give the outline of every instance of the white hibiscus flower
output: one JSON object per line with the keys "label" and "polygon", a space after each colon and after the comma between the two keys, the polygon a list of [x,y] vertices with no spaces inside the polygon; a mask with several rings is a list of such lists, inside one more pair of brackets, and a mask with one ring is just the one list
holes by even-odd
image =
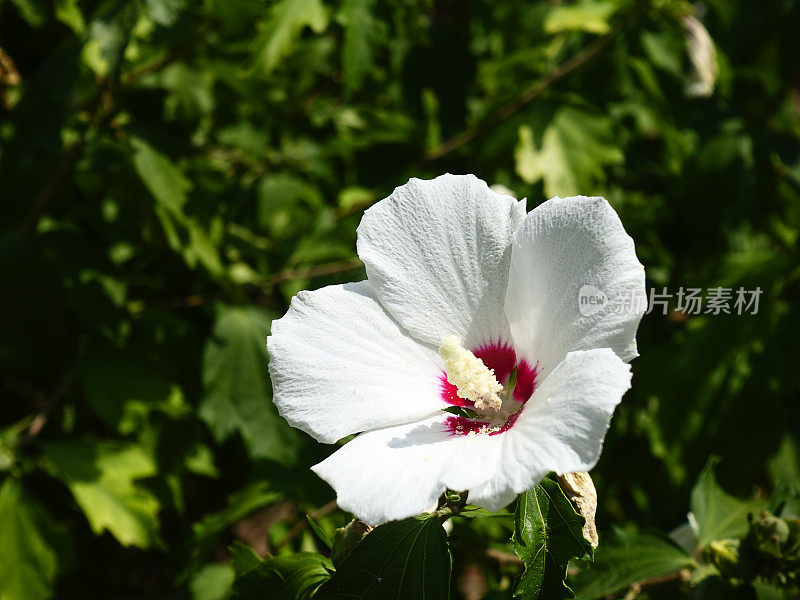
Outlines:
{"label": "white hibiscus flower", "polygon": [[[413,179],[367,210],[358,229],[357,252],[366,265],[368,280],[298,293],[285,316],[273,323],[268,345],[275,404],[290,424],[329,444],[353,433],[361,434],[312,469],[336,490],[339,505],[371,525],[418,514],[429,508],[446,488],[469,492],[469,502],[493,511],[500,509],[552,471],[560,474],[591,469],[597,462],[612,413],[631,383],[629,360],[637,356],[635,334],[645,306],[615,312],[610,306],[588,315],[579,311],[578,292],[585,284],[598,288],[609,298],[644,298],[644,270],[617,215],[602,197],[553,198],[526,214],[525,202],[495,193],[474,176],[445,175],[429,181]],[[464,409],[460,416],[443,410],[455,406]]]}

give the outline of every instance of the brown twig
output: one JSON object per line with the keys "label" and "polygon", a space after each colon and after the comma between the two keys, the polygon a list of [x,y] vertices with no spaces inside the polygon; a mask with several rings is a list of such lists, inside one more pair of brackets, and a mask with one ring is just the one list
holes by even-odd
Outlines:
{"label": "brown twig", "polygon": [[501,564],[509,564],[520,565],[525,564],[523,560],[514,554],[491,548],[486,548],[485,552],[486,556],[495,560]]}
{"label": "brown twig", "polygon": [[[353,258],[344,261],[340,261],[309,267],[293,269],[284,269],[268,276],[260,286],[264,289],[264,293],[268,293],[268,288],[282,282],[306,278],[311,278],[354,270],[364,265],[359,258]],[[146,305],[140,301],[132,301],[128,307],[128,312],[133,315],[159,308],[187,308],[201,306],[224,298],[220,293],[211,295],[193,295],[169,299],[152,305]]]}
{"label": "brown twig", "polygon": [[483,132],[508,118],[523,106],[534,99],[556,81],[578,68],[596,56],[631,22],[633,17],[631,13],[628,18],[620,21],[611,31],[595,40],[571,58],[556,66],[514,98],[479,123],[465,130],[430,150],[424,155],[423,160],[428,161],[435,161],[450,153],[469,142]]}
{"label": "brown twig", "polygon": [[691,571],[685,568],[675,572],[654,577],[633,583],[628,590],[623,600],[633,600],[645,589],[652,587],[674,583],[682,583],[689,580],[691,576]]}
{"label": "brown twig", "polygon": [[21,84],[21,77],[17,68],[12,58],[0,46],[0,84],[11,86],[15,86]]}
{"label": "brown twig", "polygon": [[188,308],[202,306],[222,298],[222,294],[215,294],[206,296],[200,295],[194,295],[169,299],[152,305],[146,305],[140,301],[131,301],[128,305],[128,312],[132,315],[139,314],[153,309]]}
{"label": "brown twig", "polygon": [[18,445],[22,446],[32,441],[40,434],[54,410],[74,380],[75,374],[75,370],[70,367],[64,374],[52,394],[46,398],[43,407],[32,418],[26,430],[20,437],[18,441]]}
{"label": "brown twig", "polygon": [[[303,518],[297,522],[281,541],[274,547],[273,553],[276,553],[298,535],[303,532],[308,525],[307,519]],[[312,519],[316,520],[329,514],[338,508],[337,500],[332,500],[309,515]]]}
{"label": "brown twig", "polygon": [[283,282],[306,278],[310,278],[344,272],[356,269],[363,266],[363,262],[358,258],[353,258],[345,260],[311,267],[292,269],[285,269],[267,277],[263,286],[268,287]]}
{"label": "brown twig", "polygon": [[523,565],[524,561],[515,554],[494,548],[488,548],[476,543],[463,539],[456,541],[455,549],[461,549],[475,556],[482,557],[486,557],[496,561],[502,565]]}

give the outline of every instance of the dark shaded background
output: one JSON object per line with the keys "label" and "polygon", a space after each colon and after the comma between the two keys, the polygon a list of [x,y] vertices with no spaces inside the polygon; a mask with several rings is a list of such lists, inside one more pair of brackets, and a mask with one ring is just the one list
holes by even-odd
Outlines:
{"label": "dark shaded background", "polygon": [[[224,598],[232,576],[226,546],[237,538],[263,554],[320,548],[303,515],[312,512],[329,532],[348,518],[330,504],[334,493],[307,469],[332,450],[287,427],[271,406],[264,343],[271,319],[281,314],[296,291],[365,277],[355,254],[355,230],[364,208],[410,178],[469,172],[527,198],[529,209],[553,195],[602,194],[614,205],[635,241],[651,287],[763,289],[758,315],[648,314],[641,325],[633,387],[615,416],[595,478],[601,497],[598,517],[601,533],[619,525],[666,532],[686,521],[689,490],[711,454],[720,457],[716,475],[724,487],[740,497],[767,496],[776,484],[773,456],[797,462],[800,263],[800,4],[793,0],[548,2],[319,0],[188,0],[84,1],[6,0],[0,3],[0,315],[0,598]],[[469,551],[456,549],[457,597],[503,597],[514,568]],[[697,15],[715,42],[718,72],[711,95],[696,95],[685,18]],[[507,528],[471,520],[460,534],[507,550]]]}

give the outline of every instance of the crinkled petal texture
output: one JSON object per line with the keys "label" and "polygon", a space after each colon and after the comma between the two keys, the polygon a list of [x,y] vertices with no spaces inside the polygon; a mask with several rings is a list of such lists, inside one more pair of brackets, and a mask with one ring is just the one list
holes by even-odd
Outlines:
{"label": "crinkled petal texture", "polygon": [[379,301],[405,329],[417,338],[437,347],[445,335],[459,335],[469,348],[509,338],[508,324],[503,310],[511,251],[511,237],[525,218],[525,202],[495,193],[482,181],[473,176],[444,175],[432,180],[411,179],[406,185],[396,188],[392,195],[367,210],[358,229],[358,254],[365,264],[369,280]]}
{"label": "crinkled petal texture", "polygon": [[418,420],[436,413],[447,406],[441,396],[441,360],[435,350],[420,343],[408,336],[377,302],[368,281],[332,286],[310,292],[301,292],[294,298],[286,315],[273,323],[268,345],[274,401],[281,415],[292,425],[327,443],[332,443],[350,434]]}
{"label": "crinkled petal texture", "polygon": [[[597,197],[552,198],[531,211],[514,237],[505,307],[516,350],[529,360],[537,362],[540,375],[545,377],[570,351],[595,348],[611,348],[625,361],[637,356],[635,333],[645,309],[645,270],[636,257],[633,240],[626,233],[618,216],[605,199]],[[583,315],[580,310],[579,293],[584,285],[596,287],[611,300],[622,302],[632,298],[630,307],[610,302],[594,314]]]}
{"label": "crinkled petal texture", "polygon": [[570,352],[551,372],[534,392],[513,427],[503,434],[496,436],[502,445],[498,462],[486,483],[470,490],[469,501],[492,511],[500,509],[512,501],[516,495],[532,487],[551,471],[561,474],[570,472],[590,470],[597,463],[612,414],[625,392],[630,388],[631,376],[630,367],[608,348]]}
{"label": "crinkled petal texture", "polygon": [[438,415],[421,422],[364,433],[354,439],[312,469],[335,489],[339,506],[371,524],[377,524],[418,514],[429,508],[446,489],[466,490],[487,482],[491,475],[491,469],[500,462],[498,436],[452,436],[445,425],[446,416]]}
{"label": "crinkled petal texture", "polygon": [[533,394],[513,427],[499,435],[452,435],[445,425],[445,417],[437,415],[422,422],[363,433],[312,469],[336,489],[339,505],[372,525],[424,512],[447,489],[470,490],[469,502],[491,510],[498,510],[513,500],[516,495],[531,488],[550,471],[561,473],[589,470],[596,464],[613,411],[631,382],[630,367],[608,349],[571,352]]}

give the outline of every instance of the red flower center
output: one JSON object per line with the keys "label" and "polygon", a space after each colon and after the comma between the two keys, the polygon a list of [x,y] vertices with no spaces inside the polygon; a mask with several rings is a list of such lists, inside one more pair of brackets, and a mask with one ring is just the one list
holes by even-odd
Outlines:
{"label": "red flower center", "polygon": [[[493,423],[483,419],[457,415],[449,416],[444,423],[452,435],[458,434],[483,433],[494,435],[505,432],[512,427],[536,387],[538,365],[532,365],[524,359],[518,361],[515,350],[506,341],[482,345],[472,350],[473,354],[482,360],[486,367],[493,370],[496,378],[507,390],[511,373],[516,369],[516,379],[511,397],[514,402],[509,410],[504,410],[507,414],[504,423]],[[441,377],[441,394],[444,401],[454,406],[471,410],[475,408],[473,401],[459,397],[457,387],[448,381],[446,374],[443,370]]]}

